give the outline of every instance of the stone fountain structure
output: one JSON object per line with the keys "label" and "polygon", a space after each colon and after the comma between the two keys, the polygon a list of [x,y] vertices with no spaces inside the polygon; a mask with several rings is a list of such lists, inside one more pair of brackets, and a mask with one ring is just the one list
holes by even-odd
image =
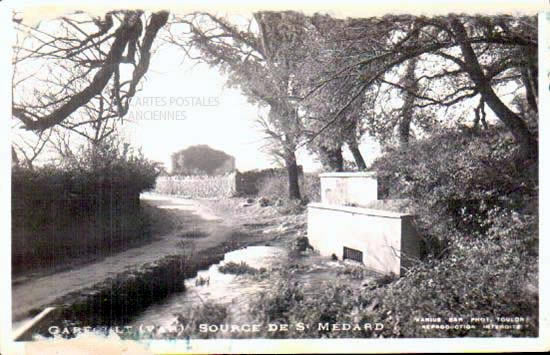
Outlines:
{"label": "stone fountain structure", "polygon": [[414,225],[414,214],[409,209],[407,200],[378,200],[378,184],[376,172],[355,172],[353,173],[328,173],[320,174],[321,188],[321,202],[308,204],[308,238],[311,245],[323,255],[330,256],[334,255],[339,259],[351,259],[362,263],[368,268],[381,273],[400,275],[410,264],[413,260],[420,257],[420,240]]}

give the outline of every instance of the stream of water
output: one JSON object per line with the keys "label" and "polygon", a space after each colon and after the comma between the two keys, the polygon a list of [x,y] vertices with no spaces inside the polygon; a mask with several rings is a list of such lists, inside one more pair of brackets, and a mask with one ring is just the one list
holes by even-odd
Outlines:
{"label": "stream of water", "polygon": [[270,286],[268,280],[255,280],[251,282],[247,276],[220,273],[219,267],[229,262],[239,263],[243,262],[256,269],[264,268],[268,269],[284,261],[288,257],[286,249],[270,246],[250,246],[245,248],[226,253],[224,260],[218,264],[211,265],[207,270],[199,271],[196,277],[186,280],[186,292],[172,295],[161,304],[153,305],[142,313],[130,324],[131,326],[152,325],[166,327],[172,326],[179,314],[188,314],[193,307],[197,307],[206,301],[226,305],[232,323],[238,323],[247,322],[246,316],[250,298]]}

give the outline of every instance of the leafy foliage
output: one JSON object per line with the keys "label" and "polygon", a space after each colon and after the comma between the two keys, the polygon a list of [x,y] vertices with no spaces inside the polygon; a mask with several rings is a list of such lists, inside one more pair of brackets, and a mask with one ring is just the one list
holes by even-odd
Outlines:
{"label": "leafy foliage", "polygon": [[[261,182],[258,195],[267,197],[273,199],[277,199],[284,198],[285,194],[288,189],[288,177],[281,175],[274,175],[264,178]],[[303,199],[306,201],[320,201],[320,182],[319,177],[315,174],[305,173],[299,177],[300,188],[303,193]]]}
{"label": "leafy foliage", "polygon": [[174,153],[171,157],[172,161],[172,173],[180,175],[219,175],[230,172],[235,169],[235,158],[225,153],[225,152],[213,149],[206,145],[195,145]]}
{"label": "leafy foliage", "polygon": [[[284,161],[290,180],[288,194],[290,198],[300,199],[297,171],[296,150],[302,138],[303,121],[296,104],[296,87],[299,80],[296,74],[299,58],[304,56],[306,50],[303,45],[303,39],[306,34],[305,15],[293,11],[275,12],[269,10],[253,13],[253,19],[249,19],[246,24],[236,25],[225,18],[206,13],[193,13],[186,16],[176,18],[171,37],[170,42],[181,47],[185,51],[186,55],[219,69],[228,78],[227,82],[229,86],[240,89],[250,102],[268,110],[267,115],[259,118],[257,122],[261,127],[267,142],[263,149],[277,160]],[[201,56],[195,57],[191,56],[192,49],[199,52]]]}
{"label": "leafy foliage", "polygon": [[[224,324],[227,320],[229,314],[227,306],[209,301],[206,301],[200,306],[189,310],[189,312],[185,314],[179,314],[176,321],[181,325],[185,325],[184,331],[182,334],[178,334],[179,337],[184,336],[191,336],[195,334],[194,330],[199,329],[199,324]],[[198,332],[198,337],[206,339],[215,336],[215,333],[205,332]]]}
{"label": "leafy foliage", "polygon": [[253,267],[252,267],[242,260],[240,263],[232,262],[228,262],[218,267],[219,272],[226,274],[242,275],[243,274],[251,274],[253,275],[259,272],[259,270]]}
{"label": "leafy foliage", "polygon": [[413,143],[407,149],[389,148],[385,155],[373,163],[371,168],[377,170],[381,184],[380,193],[384,198],[407,198],[412,200],[417,210],[419,226],[425,237],[438,239],[445,246],[455,234],[448,231],[457,231],[467,239],[474,239],[484,235],[491,226],[492,221],[488,218],[491,210],[499,208],[531,215],[535,213],[538,188],[536,165],[523,166],[516,158],[518,148],[513,143],[511,138],[499,128],[494,127],[478,136],[457,131],[442,131],[431,138]]}
{"label": "leafy foliage", "polygon": [[131,149],[129,145],[106,140],[103,144],[81,147],[80,152],[65,159],[63,165],[57,166],[52,165],[31,169],[16,166],[12,171],[12,226],[14,267],[25,262],[29,267],[35,263],[46,263],[60,262],[66,257],[78,256],[96,252],[102,248],[108,249],[149,235],[149,222],[141,214],[139,202],[139,192],[154,187],[155,179],[159,171],[157,164],[148,160],[138,151]]}
{"label": "leafy foliage", "polygon": [[[513,221],[496,226],[487,234],[486,238],[470,242],[457,243],[447,257],[441,260],[431,259],[413,269],[397,283],[393,283],[382,289],[377,290],[374,297],[380,300],[380,306],[367,317],[393,325],[384,335],[395,336],[504,336],[536,336],[538,332],[537,257],[537,233],[533,234],[536,223],[532,220],[525,220],[520,223]],[[526,321],[520,329],[488,331],[479,326],[475,330],[451,329],[445,331],[437,330],[423,330],[415,320],[416,317],[440,317],[444,319],[459,316],[468,319],[472,317],[524,317]]]}
{"label": "leafy foliage", "polygon": [[[480,102],[474,110],[479,119],[484,119],[484,105],[490,107],[500,121],[506,126],[528,156],[536,159],[537,138],[525,123],[526,113],[510,110],[505,94],[507,84],[524,92],[529,109],[536,112],[537,41],[535,17],[449,15],[430,18],[402,15],[337,20],[329,16],[314,15],[311,19],[314,29],[309,31],[306,46],[310,47],[311,60],[305,60],[301,74],[304,78],[305,105],[311,115],[312,137],[319,137],[319,144],[342,143],[341,133],[354,127],[359,136],[366,131],[384,141],[392,138],[394,128],[405,114],[397,97],[410,96],[409,110],[414,100],[414,130],[423,133],[440,124],[455,125],[461,111],[475,108],[474,100]],[[402,81],[405,66],[413,60],[416,64],[408,83]],[[360,114],[362,118],[355,125],[351,124]]]}
{"label": "leafy foliage", "polygon": [[[78,152],[65,157],[61,165],[47,165],[33,170],[16,166],[12,171],[12,199],[16,207],[26,201],[30,203],[41,200],[52,201],[66,199],[96,200],[100,203],[115,196],[119,198],[133,196],[140,192],[154,187],[155,180],[160,171],[157,163],[146,159],[139,150],[135,151],[129,144],[113,139],[94,145],[81,146]],[[83,204],[81,208],[77,208],[74,212],[85,211]]]}
{"label": "leafy foliage", "polygon": [[[383,181],[382,192],[385,196],[413,199],[419,214],[419,224],[424,235],[440,242],[440,249],[434,249],[432,243],[424,260],[418,261],[398,279],[379,280],[374,287],[353,288],[348,281],[340,280],[322,286],[317,292],[309,293],[305,287],[283,273],[274,288],[275,292],[263,294],[253,309],[260,321],[294,324],[301,322],[315,326],[299,331],[292,329],[285,337],[431,337],[496,336],[538,336],[538,227],[537,204],[538,184],[536,170],[531,166],[526,167],[516,160],[517,147],[503,130],[494,127],[478,136],[451,131],[441,132],[430,139],[414,142],[406,149],[391,149],[373,164]],[[328,323],[382,323],[384,330],[363,329],[353,332],[327,332],[314,325]],[[475,324],[476,328],[455,327],[449,318],[462,317],[466,323],[471,325],[470,318],[489,317],[494,325],[509,328],[485,329],[483,323]],[[444,329],[425,328],[419,318],[439,318]],[[354,279],[361,279],[361,272],[351,269],[344,269],[341,275]],[[520,317],[524,320],[511,326],[505,321],[499,321],[497,317]],[[265,336],[278,337],[277,333],[266,333]]]}

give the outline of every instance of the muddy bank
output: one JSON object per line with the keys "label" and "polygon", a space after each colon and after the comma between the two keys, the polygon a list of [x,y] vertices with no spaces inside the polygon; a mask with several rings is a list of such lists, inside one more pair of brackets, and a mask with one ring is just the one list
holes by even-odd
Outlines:
{"label": "muddy bank", "polygon": [[[207,270],[201,270],[196,277],[187,281],[187,288],[185,292],[174,294],[161,303],[153,305],[136,317],[120,335],[125,338],[136,339],[185,339],[277,337],[284,337],[284,333],[275,333],[267,330],[273,323],[288,318],[289,312],[296,312],[290,307],[303,301],[303,308],[307,308],[307,304],[314,304],[317,299],[333,292],[352,298],[358,297],[362,289],[378,287],[381,279],[380,275],[367,269],[362,265],[353,261],[334,261],[309,250],[300,253],[296,248],[284,247],[280,246],[251,246],[227,253],[223,261],[213,265]],[[306,311],[290,323],[303,323],[320,324],[327,321],[325,315],[331,315],[331,310],[309,317]],[[334,286],[337,280],[350,286],[345,290]],[[364,302],[372,303],[367,295]],[[255,330],[250,330],[250,325],[254,325]]]}
{"label": "muddy bank", "polygon": [[88,258],[77,264],[65,264],[63,269],[50,272],[28,275],[22,278],[14,278],[12,285],[12,317],[15,322],[29,317],[29,311],[33,309],[42,309],[69,294],[73,295],[84,290],[94,289],[98,285],[130,272],[142,270],[147,265],[158,262],[166,257],[179,255],[192,250],[197,259],[206,250],[223,249],[223,247],[234,248],[233,244],[241,240],[248,242],[249,239],[265,240],[268,236],[250,230],[250,236],[244,235],[241,230],[247,231],[238,217],[231,215],[227,217],[219,211],[212,212],[209,208],[202,206],[200,201],[158,196],[145,196],[141,198],[155,211],[154,218],[158,222],[153,225],[153,238],[149,243],[123,251],[113,251],[111,255],[98,258]]}
{"label": "muddy bank", "polygon": [[[305,216],[281,216],[274,209],[247,205],[244,199],[234,199],[215,201],[197,201],[158,195],[145,195],[145,199],[162,218],[161,229],[156,231],[157,236],[153,242],[76,268],[69,268],[64,271],[23,281],[14,285],[12,290],[13,308],[13,321],[19,322],[37,314],[50,305],[57,308],[48,324],[58,326],[118,326],[126,324],[148,307],[162,302],[171,295],[185,291],[184,280],[194,277],[197,272],[221,261],[227,252],[251,245],[272,245],[284,243],[303,229]],[[46,326],[37,333],[49,336]]]}
{"label": "muddy bank", "polygon": [[[217,304],[227,312],[227,318],[233,322],[246,323],[250,320],[246,318],[249,302],[260,292],[268,288],[271,284],[266,275],[276,268],[289,263],[288,249],[278,246],[248,246],[225,254],[224,260],[211,266],[206,270],[199,271],[196,277],[187,280],[187,288],[185,292],[174,294],[161,303],[153,305],[136,317],[129,325],[136,329],[143,327],[161,327],[169,329],[180,320],[189,318],[202,306],[208,304]],[[162,337],[161,330],[156,336]]]}
{"label": "muddy bank", "polygon": [[[52,326],[62,327],[109,327],[122,326],[131,322],[134,317],[150,306],[161,302],[171,295],[185,291],[185,280],[195,277],[198,271],[206,269],[224,259],[225,253],[259,241],[254,236],[241,232],[235,232],[228,241],[217,246],[205,249],[196,254],[191,256],[183,250],[181,255],[171,255],[157,261],[144,265],[138,270],[121,273],[89,288],[67,294],[56,300],[50,305],[57,308],[49,317],[49,321],[33,332],[47,337],[52,335],[47,329]],[[29,315],[34,316],[42,311],[42,307],[30,311]],[[75,334],[67,334],[68,338]],[[28,341],[32,339],[19,339]]]}

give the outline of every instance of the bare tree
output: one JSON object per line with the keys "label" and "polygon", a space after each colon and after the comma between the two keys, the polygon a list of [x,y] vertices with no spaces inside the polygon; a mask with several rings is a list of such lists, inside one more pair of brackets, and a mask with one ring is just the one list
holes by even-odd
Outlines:
{"label": "bare tree", "polygon": [[50,128],[49,130],[29,133],[26,135],[17,135],[16,139],[12,139],[12,160],[16,165],[24,163],[25,167],[31,170],[34,170],[34,163],[44,150],[48,143],[49,143],[52,136],[52,131]]}
{"label": "bare tree", "polygon": [[[14,83],[20,83],[14,91],[12,110],[13,116],[20,121],[25,129],[40,131],[59,125],[72,129],[92,122],[87,122],[82,108],[87,105],[86,110],[98,111],[89,120],[94,122],[97,130],[101,131],[98,124],[107,118],[103,114],[109,105],[110,117],[114,114],[122,118],[128,111],[130,99],[135,95],[139,83],[149,68],[153,42],[158,32],[168,21],[168,12],[162,11],[148,15],[140,10],[118,10],[109,12],[100,18],[92,17],[82,12],[76,12],[53,21],[43,22],[31,27],[20,19],[15,19],[16,27],[21,32],[22,42],[16,46],[14,62],[17,71]],[[39,73],[30,79],[29,72],[38,67],[42,68]],[[75,116],[80,114],[79,122],[75,122]]]}

